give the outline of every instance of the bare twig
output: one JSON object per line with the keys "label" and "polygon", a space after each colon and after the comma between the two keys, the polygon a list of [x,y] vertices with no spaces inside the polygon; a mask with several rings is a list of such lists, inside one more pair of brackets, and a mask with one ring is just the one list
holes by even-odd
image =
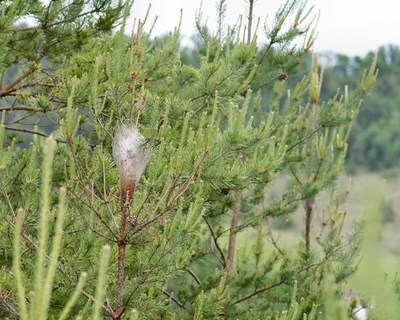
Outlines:
{"label": "bare twig", "polygon": [[79,200],[95,214],[100,221],[113,236],[114,237],[114,241],[113,242],[117,241],[116,239],[118,238],[114,231],[113,231],[109,225],[102,216],[102,215],[94,206],[89,199],[90,199],[87,195],[87,199],[90,201],[88,203],[74,192],[73,191],[68,189],[68,193],[69,191],[74,197],[74,198]]}
{"label": "bare twig", "polygon": [[16,79],[7,85],[4,89],[0,90],[0,97],[2,97],[6,96],[10,93],[14,91],[15,91],[15,86],[30,75],[37,70],[37,68],[31,67],[29,70],[22,74]]}
{"label": "bare twig", "polygon": [[284,279],[272,285],[258,290],[236,301],[234,304],[237,304],[247,300],[262,293],[269,291],[283,284],[288,280],[286,279]]}
{"label": "bare twig", "polygon": [[227,263],[227,259],[224,252],[220,246],[218,240],[218,236],[215,232],[211,224],[206,215],[203,215],[203,219],[204,219],[209,229],[215,245],[221,256],[221,261],[223,265],[224,268],[226,268]]}
{"label": "bare twig", "polygon": [[[96,301],[94,297],[86,292],[85,291],[81,291],[81,294],[89,300],[92,300],[90,301],[94,302]],[[113,316],[114,312],[111,308],[103,304],[102,308],[104,309],[109,316]]]}
{"label": "bare twig", "polygon": [[287,152],[290,151],[300,144],[305,141],[311,137],[316,133],[324,127],[322,125],[315,129],[307,135],[302,138],[298,141],[292,145],[288,147]]}
{"label": "bare twig", "polygon": [[174,295],[170,293],[165,290],[162,290],[162,293],[168,297],[170,299],[178,306],[183,309],[186,309],[183,303],[182,303],[174,297]]}
{"label": "bare twig", "polygon": [[[26,129],[22,128],[15,128],[7,126],[4,126],[5,130],[20,132],[33,134],[36,135],[48,138],[51,136],[45,133],[40,132]],[[63,143],[67,143],[67,141],[60,139],[54,139],[58,142]]]}
{"label": "bare twig", "polygon": [[281,255],[284,256],[284,252],[282,250],[278,245],[277,240],[274,238],[271,225],[269,220],[267,217],[266,221],[266,225],[267,224],[269,240]]}
{"label": "bare twig", "polygon": [[184,267],[184,270],[188,272],[193,278],[196,282],[196,283],[200,285],[201,283],[200,279],[199,278],[192,270],[187,267]]}
{"label": "bare twig", "polygon": [[32,107],[28,106],[13,106],[11,107],[4,107],[0,108],[0,112],[5,111],[36,111],[36,109]]}

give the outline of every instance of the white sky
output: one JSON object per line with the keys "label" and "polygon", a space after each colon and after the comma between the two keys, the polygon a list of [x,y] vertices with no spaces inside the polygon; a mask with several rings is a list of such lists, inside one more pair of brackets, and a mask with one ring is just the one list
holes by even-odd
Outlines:
{"label": "white sky", "polygon": [[[314,47],[315,51],[332,51],[349,55],[362,55],[371,50],[376,50],[379,46],[390,43],[400,45],[400,0],[308,0],[308,6],[314,6],[316,14],[320,13],[319,23],[317,27],[318,37]],[[154,34],[161,34],[172,30],[178,25],[181,7],[183,9],[182,34],[188,36],[195,32],[195,12],[200,6],[201,0],[136,0],[133,7],[132,16],[143,19],[150,3],[152,4],[150,18],[151,20],[155,15],[159,16],[154,29]],[[281,0],[256,0],[255,16],[260,17],[262,24],[268,14],[267,22],[271,22],[277,9],[285,1]],[[234,24],[241,13],[245,14],[245,0],[227,0],[226,24]],[[216,0],[203,0],[202,10],[204,18],[207,18],[207,23],[214,31],[216,28]]]}

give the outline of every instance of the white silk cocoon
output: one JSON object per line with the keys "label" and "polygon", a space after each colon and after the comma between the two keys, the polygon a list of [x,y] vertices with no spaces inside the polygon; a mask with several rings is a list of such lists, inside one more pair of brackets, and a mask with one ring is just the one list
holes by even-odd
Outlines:
{"label": "white silk cocoon", "polygon": [[145,139],[139,131],[134,125],[126,125],[118,128],[114,134],[112,147],[113,151],[113,157],[119,171],[120,178],[123,185],[126,184],[136,186],[151,157],[151,150]]}

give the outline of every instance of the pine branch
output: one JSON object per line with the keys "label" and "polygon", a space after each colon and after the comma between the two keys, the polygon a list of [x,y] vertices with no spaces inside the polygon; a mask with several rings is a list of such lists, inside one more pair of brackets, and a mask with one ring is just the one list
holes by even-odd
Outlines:
{"label": "pine branch", "polygon": [[12,92],[16,90],[14,87],[38,69],[35,67],[30,67],[29,70],[22,74],[16,79],[6,86],[4,89],[0,90],[0,97],[3,97],[8,95]]}
{"label": "pine branch", "polygon": [[[116,242],[118,238],[117,234],[112,230],[110,226],[105,220],[102,215],[95,207],[90,198],[86,191],[84,193],[89,201],[87,202],[74,192],[72,190],[68,189],[67,191],[72,194],[74,199],[80,200],[85,206],[93,212],[100,221],[105,228],[110,232],[114,239],[113,241]],[[84,189],[87,191],[87,188]]]}
{"label": "pine branch", "polygon": [[[20,132],[24,133],[28,133],[44,137],[49,138],[51,135],[44,133],[36,131],[26,129],[22,128],[15,128],[7,126],[4,126],[5,130]],[[58,138],[54,140],[60,143],[68,143],[68,142],[62,139]]]}
{"label": "pine branch", "polygon": [[295,143],[287,148],[287,152],[291,151],[293,149],[302,143],[307,140],[314,135],[323,128],[325,127],[321,125],[312,131],[307,135],[305,136]]}
{"label": "pine branch", "polygon": [[260,294],[271,290],[283,284],[288,280],[286,279],[272,285],[258,290],[234,302],[236,303],[233,304],[238,304],[245,301],[250,299]]}
{"label": "pine branch", "polygon": [[10,107],[2,107],[0,108],[0,112],[5,111],[30,111],[34,112],[38,110],[33,107],[27,106],[14,106]]}
{"label": "pine branch", "polygon": [[234,305],[241,303],[250,299],[258,295],[271,290],[279,286],[284,284],[296,275],[309,270],[320,266],[326,263],[330,258],[343,249],[352,243],[350,241],[336,248],[336,249],[332,251],[327,253],[323,259],[317,263],[311,264],[300,269],[296,271],[294,271],[289,275],[280,281],[276,283],[261,289],[257,290],[252,293],[245,296],[235,301],[233,304]]}

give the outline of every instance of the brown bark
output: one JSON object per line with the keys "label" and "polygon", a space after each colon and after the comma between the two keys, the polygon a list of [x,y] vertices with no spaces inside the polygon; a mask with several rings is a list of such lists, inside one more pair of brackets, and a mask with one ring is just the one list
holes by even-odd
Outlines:
{"label": "brown bark", "polygon": [[314,198],[306,200],[305,207],[306,214],[305,231],[305,242],[306,252],[309,252],[310,250],[310,240],[311,228],[313,213],[315,200],[314,201]]}
{"label": "brown bark", "polygon": [[240,195],[238,192],[237,197],[237,203],[232,215],[231,220],[230,230],[229,241],[228,252],[226,266],[226,271],[229,273],[232,268],[234,261],[235,252],[236,248],[236,241],[237,229],[240,211],[240,206],[241,202]]}
{"label": "brown bark", "polygon": [[125,259],[125,252],[127,240],[126,237],[126,226],[129,214],[130,203],[132,202],[134,192],[135,188],[135,184],[127,184],[121,183],[121,213],[120,228],[118,238],[118,255],[117,278],[117,309],[113,318],[114,320],[120,319],[123,313],[123,301],[124,281]]}

